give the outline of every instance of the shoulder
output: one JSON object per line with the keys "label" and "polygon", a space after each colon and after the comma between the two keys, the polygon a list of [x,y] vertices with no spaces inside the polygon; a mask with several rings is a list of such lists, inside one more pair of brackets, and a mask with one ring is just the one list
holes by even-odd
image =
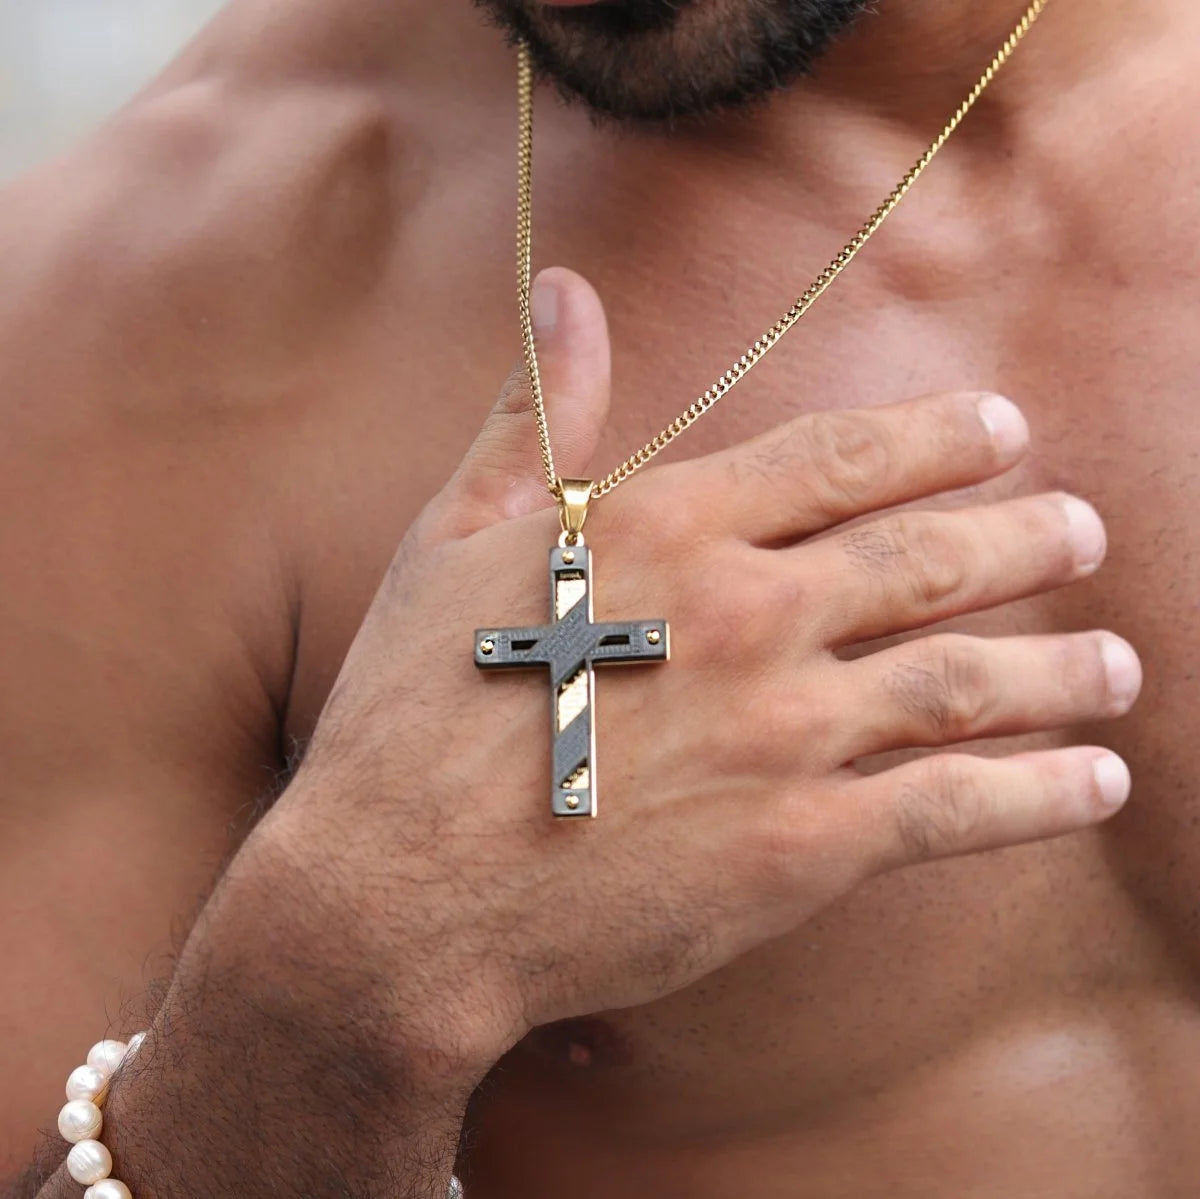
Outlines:
{"label": "shoulder", "polygon": [[[42,318],[63,336],[99,333],[115,355],[136,355],[147,374],[165,354],[175,370],[203,369],[204,361],[248,347],[300,364],[369,299],[406,227],[453,155],[469,156],[484,132],[462,111],[473,99],[461,76],[464,61],[451,55],[456,29],[416,14],[422,6],[404,0],[388,5],[388,28],[371,28],[368,9],[382,26],[379,4],[359,5],[358,27],[324,28],[331,9],[355,11],[356,5],[297,3],[263,26],[274,5],[236,4],[137,98],[72,151],[0,192],[0,249],[5,253],[7,316],[19,307],[26,327]],[[465,7],[464,33],[503,63],[503,46]]]}
{"label": "shoulder", "polygon": [[[509,132],[510,110],[461,80],[462,61],[429,52],[436,29],[412,41],[396,71],[344,69],[314,56],[277,60],[249,65],[223,50],[224,38],[253,50],[255,31],[226,25],[183,57],[121,113],[75,150],[0,192],[0,247],[6,270],[0,297],[0,466],[10,501],[0,535],[23,555],[60,557],[68,545],[88,554],[106,585],[160,613],[178,611],[181,600],[238,622],[242,640],[270,658],[259,667],[277,695],[290,667],[294,579],[324,545],[368,524],[362,583],[343,605],[349,612],[368,590],[377,558],[446,467],[415,448],[438,439],[431,393],[448,399],[472,392],[445,362],[422,376],[423,348],[445,333],[446,314],[430,310],[438,287],[478,297],[480,271],[465,237],[502,244],[467,213],[444,222],[442,209],[466,206],[489,119]],[[499,379],[512,351],[498,333],[478,369]],[[485,150],[510,171],[509,140],[493,137]],[[508,255],[495,262],[496,286],[507,300]],[[137,605],[120,605],[121,621],[136,624]],[[441,263],[456,253],[459,273],[447,278]]]}
{"label": "shoulder", "polygon": [[[123,370],[123,391],[132,400],[139,380],[150,380],[155,397],[166,398],[158,373],[204,379],[215,362],[245,366],[245,374],[302,370],[370,306],[388,266],[413,252],[414,215],[438,206],[451,179],[469,185],[469,165],[498,147],[487,121],[508,129],[508,105],[496,105],[485,80],[493,73],[508,91],[509,65],[501,40],[465,4],[457,15],[432,17],[416,0],[393,0],[383,17],[379,4],[297,3],[263,26],[277,6],[250,1],[232,7],[141,95],[73,152],[0,193],[0,250],[5,251],[7,315],[20,308],[24,333],[87,341],[89,360],[98,367],[138,362],[136,377]],[[352,15],[348,26],[328,24],[334,8]]]}

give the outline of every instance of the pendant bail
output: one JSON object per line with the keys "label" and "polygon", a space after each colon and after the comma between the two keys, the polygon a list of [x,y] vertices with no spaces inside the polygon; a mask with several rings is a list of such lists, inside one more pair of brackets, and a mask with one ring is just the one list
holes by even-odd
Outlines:
{"label": "pendant bail", "polygon": [[569,544],[576,544],[580,538],[587,515],[594,485],[593,480],[565,478],[558,479],[559,499],[559,513],[564,536]]}

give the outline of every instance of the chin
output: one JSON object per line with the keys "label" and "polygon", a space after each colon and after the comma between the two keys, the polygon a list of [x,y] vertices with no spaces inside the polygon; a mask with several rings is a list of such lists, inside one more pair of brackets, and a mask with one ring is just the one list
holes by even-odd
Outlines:
{"label": "chin", "polygon": [[476,0],[511,36],[528,42],[538,74],[554,82],[565,98],[585,103],[597,116],[630,121],[668,122],[752,103],[810,73],[826,48],[868,8],[871,0],[600,0],[591,3],[533,0]]}

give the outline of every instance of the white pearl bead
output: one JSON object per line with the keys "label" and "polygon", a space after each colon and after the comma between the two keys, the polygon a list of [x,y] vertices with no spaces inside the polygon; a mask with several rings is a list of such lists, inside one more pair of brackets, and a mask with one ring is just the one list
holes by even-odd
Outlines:
{"label": "white pearl bead", "polygon": [[101,1130],[103,1121],[102,1113],[97,1105],[87,1100],[72,1100],[63,1106],[58,1117],[58,1129],[64,1140],[73,1143],[95,1138]]}
{"label": "white pearl bead", "polygon": [[107,1178],[111,1171],[113,1163],[110,1152],[101,1142],[94,1140],[82,1140],[73,1146],[67,1157],[67,1167],[72,1179],[86,1186],[93,1184]]}
{"label": "white pearl bead", "polygon": [[88,1188],[84,1193],[83,1199],[132,1199],[132,1194],[129,1188],[122,1182],[112,1178],[103,1180]]}
{"label": "white pearl bead", "polygon": [[76,1068],[68,1078],[66,1086],[66,1097],[70,1100],[87,1100],[95,1102],[108,1086],[108,1078],[103,1072],[91,1066],[84,1065]]}
{"label": "white pearl bead", "polygon": [[87,1064],[99,1070],[106,1075],[111,1075],[120,1064],[125,1054],[127,1047],[125,1042],[114,1040],[105,1040],[99,1042],[92,1047],[87,1056]]}
{"label": "white pearl bead", "polygon": [[128,1040],[125,1057],[128,1058],[132,1056],[138,1051],[149,1033],[143,1031],[137,1033]]}

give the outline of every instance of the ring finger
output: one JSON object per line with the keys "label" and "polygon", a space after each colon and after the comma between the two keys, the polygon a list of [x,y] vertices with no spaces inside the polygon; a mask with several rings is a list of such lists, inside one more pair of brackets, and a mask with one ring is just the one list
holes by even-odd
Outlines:
{"label": "ring finger", "polygon": [[945,633],[908,642],[840,665],[841,684],[831,688],[826,700],[836,709],[839,695],[846,697],[846,711],[830,723],[845,733],[837,748],[839,762],[899,748],[948,745],[976,739],[1052,729],[1122,714],[1131,707],[1141,686],[1142,672],[1136,653],[1123,639],[1107,631],[1060,635],[1020,636],[992,639]]}

